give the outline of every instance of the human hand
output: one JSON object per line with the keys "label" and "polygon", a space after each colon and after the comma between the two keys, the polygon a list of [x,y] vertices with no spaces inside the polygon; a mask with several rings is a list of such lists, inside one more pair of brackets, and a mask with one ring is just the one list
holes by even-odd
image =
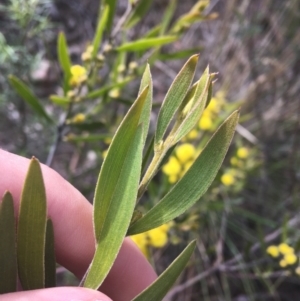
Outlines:
{"label": "human hand", "polygon": [[[53,221],[55,237],[55,249],[57,262],[75,274],[79,279],[83,277],[93,257],[95,249],[95,244],[93,232],[92,215],[92,206],[84,197],[80,192],[53,170],[45,165],[41,165],[43,174],[47,197],[48,215]],[[68,300],[79,301],[91,300],[108,301],[112,299],[115,301],[128,301],[144,289],[156,279],[156,275],[151,266],[130,238],[126,238],[123,244],[116,260],[109,274],[100,289],[102,293],[84,288],[80,287],[64,287],[52,288],[6,294],[0,296],[1,301],[27,300],[34,301],[64,301]],[[2,196],[7,189],[12,193],[14,199],[15,215],[18,216],[19,204],[21,192],[29,164],[29,160],[25,158],[9,153],[0,149],[0,165],[1,169],[0,184],[0,196]]]}

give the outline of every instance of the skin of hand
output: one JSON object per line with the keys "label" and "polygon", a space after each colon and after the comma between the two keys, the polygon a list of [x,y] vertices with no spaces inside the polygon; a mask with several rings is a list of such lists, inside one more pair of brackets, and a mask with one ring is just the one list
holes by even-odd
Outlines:
{"label": "skin of hand", "polygon": [[[56,258],[57,262],[72,272],[81,280],[92,259],[95,249],[95,242],[93,233],[92,214],[92,206],[81,193],[51,168],[41,164],[46,191],[48,216],[52,219],[54,225]],[[130,238],[126,238],[111,270],[101,287],[99,292],[80,287],[61,287],[5,294],[0,296],[0,301],[28,300],[33,301],[37,300],[44,301],[107,301],[111,300],[118,301],[129,301],[154,281],[157,277],[151,266]],[[0,198],[8,190],[12,193],[15,209],[15,216],[18,216],[20,196],[29,164],[29,160],[0,149]]]}

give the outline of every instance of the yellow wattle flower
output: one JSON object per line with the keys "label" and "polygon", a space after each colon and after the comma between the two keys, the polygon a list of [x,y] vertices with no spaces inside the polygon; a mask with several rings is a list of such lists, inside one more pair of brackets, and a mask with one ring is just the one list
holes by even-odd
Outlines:
{"label": "yellow wattle flower", "polygon": [[237,156],[242,159],[246,159],[249,155],[249,150],[245,147],[241,147],[239,148],[238,148],[237,152]]}
{"label": "yellow wattle flower", "polygon": [[209,130],[211,129],[213,124],[212,120],[210,116],[203,115],[200,120],[198,125],[201,130]]}
{"label": "yellow wattle flower", "polygon": [[181,165],[177,159],[173,156],[172,155],[169,159],[169,161],[163,166],[162,170],[166,175],[171,176],[176,176],[180,173],[181,169]]}
{"label": "yellow wattle flower", "polygon": [[267,253],[271,256],[275,258],[277,258],[279,255],[280,254],[279,251],[278,247],[274,245],[270,245],[272,246],[269,246],[266,250]]}
{"label": "yellow wattle flower", "polygon": [[189,143],[185,143],[178,146],[175,151],[177,157],[180,162],[184,164],[185,163],[189,161],[193,158],[194,158],[196,151],[195,146]]}
{"label": "yellow wattle flower", "polygon": [[235,177],[230,173],[224,173],[221,177],[221,182],[226,186],[230,186],[234,184],[235,182]]}
{"label": "yellow wattle flower", "polygon": [[283,243],[279,244],[278,248],[281,254],[285,255],[287,254],[294,253],[294,249],[287,244],[286,243]]}
{"label": "yellow wattle flower", "polygon": [[284,258],[285,262],[289,265],[292,265],[296,263],[298,259],[296,255],[293,253],[289,253],[285,255],[284,254]]}
{"label": "yellow wattle flower", "polygon": [[70,70],[71,74],[70,83],[70,85],[74,86],[78,86],[82,83],[87,79],[87,71],[83,66],[77,65],[73,65]]}

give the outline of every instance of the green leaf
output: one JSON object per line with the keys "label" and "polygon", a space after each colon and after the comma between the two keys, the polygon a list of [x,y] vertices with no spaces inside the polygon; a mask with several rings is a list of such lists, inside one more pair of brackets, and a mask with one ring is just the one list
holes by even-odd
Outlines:
{"label": "green leaf", "polygon": [[97,289],[102,283],[110,269],[117,255],[127,231],[133,212],[136,201],[138,187],[140,176],[142,160],[142,137],[143,133],[142,128],[138,126],[140,118],[149,89],[149,87],[145,87],[123,120],[116,133],[109,148],[108,152],[101,169],[96,187],[94,202],[94,226],[97,245],[95,254],[84,281],[84,286],[90,288]]}
{"label": "green leaf", "polygon": [[[206,106],[208,99],[211,95],[211,85],[212,87],[211,79],[208,68],[207,68],[203,75],[198,82],[195,92],[190,99],[188,93],[186,98],[183,102],[184,106],[185,107],[179,108],[180,115],[178,119],[180,124],[174,135],[173,143],[175,144],[179,141],[194,128],[203,112]],[[191,93],[193,89],[192,86]]]}
{"label": "green leaf", "polygon": [[189,59],[180,71],[174,80],[166,95],[161,108],[158,116],[157,127],[155,135],[155,145],[160,144],[167,129],[172,119],[178,108],[184,99],[189,89],[193,79],[196,67],[198,60],[198,55],[194,55]]}
{"label": "green leaf", "polygon": [[66,106],[71,102],[69,98],[68,97],[64,97],[56,95],[51,95],[49,98],[54,104],[65,107]]}
{"label": "green leaf", "polygon": [[216,176],[228,149],[234,133],[237,122],[238,122],[239,112],[235,111],[219,128],[209,141],[204,149],[187,172],[185,174],[174,186],[157,205],[152,208],[140,219],[129,228],[128,235],[133,235],[150,230],[170,221],[183,213],[195,203],[207,190]]}
{"label": "green leaf", "polygon": [[160,35],[161,35],[165,34],[174,15],[176,8],[177,4],[177,0],[170,0],[168,4],[164,14],[162,18],[161,25]]}
{"label": "green leaf", "polygon": [[32,157],[26,177],[21,196],[17,236],[17,254],[19,277],[23,290],[29,290],[41,288],[45,287],[44,264],[46,229],[46,214],[47,214],[45,189],[40,165],[38,160]]}
{"label": "green leaf", "polygon": [[152,0],[140,0],[136,5],[132,11],[129,17],[126,22],[125,22],[123,27],[128,30],[129,29],[139,22],[142,18],[144,16],[145,16],[149,9],[151,4],[152,4]]}
{"label": "green leaf", "polygon": [[71,66],[72,66],[68,50],[68,48],[65,36],[63,32],[59,33],[57,49],[58,57],[59,62],[64,74],[64,93],[66,94],[69,89],[70,84],[69,83],[71,76]]}
{"label": "green leaf", "polygon": [[149,89],[146,99],[141,115],[140,120],[139,122],[143,124],[143,145],[144,147],[147,138],[150,121],[151,110],[152,108],[153,88],[152,78],[149,64],[147,64],[147,65],[142,78],[139,90],[140,94],[147,85]]}
{"label": "green leaf", "polygon": [[52,123],[54,122],[51,117],[47,114],[40,102],[37,98],[32,92],[21,80],[16,77],[10,74],[9,79],[10,83],[15,90],[24,101],[28,103],[35,112],[40,116],[44,118],[47,122],[51,122]]}
{"label": "green leaf", "polygon": [[[108,6],[109,9],[108,10],[109,12],[107,17],[106,28],[108,32],[110,32],[113,24],[115,12],[116,8],[117,0],[105,0],[104,3],[105,6]],[[102,18],[104,14],[105,13],[103,13]]]}
{"label": "green leaf", "polygon": [[152,284],[131,301],[158,301],[163,300],[164,297],[168,292],[173,285],[180,274],[188,262],[195,248],[196,243],[193,240],[183,251],[172,263]]}
{"label": "green leaf", "polygon": [[54,244],[54,233],[53,224],[51,220],[52,219],[47,219],[46,230],[45,252],[45,287],[47,288],[52,287],[56,287],[56,262]]}
{"label": "green leaf", "polygon": [[[98,52],[100,44],[101,44],[103,33],[107,24],[108,20],[110,22],[110,26],[113,20],[110,20],[108,19],[110,15],[110,9],[114,9],[115,3],[117,1],[113,0],[115,1],[105,1],[111,3],[105,5],[100,14],[96,31],[93,43],[93,47],[92,58],[93,60],[95,58]],[[114,13],[114,10],[111,12]]]}
{"label": "green leaf", "polygon": [[127,42],[116,48],[117,51],[138,51],[148,49],[154,47],[163,45],[168,44],[173,42],[178,39],[177,38],[176,36],[160,36],[162,37],[153,38],[141,39],[131,42]]}
{"label": "green leaf", "polygon": [[0,204],[0,268],[0,294],[3,294],[11,292],[15,292],[17,287],[17,270],[16,249],[15,224],[14,211],[13,200],[11,194],[7,191],[4,195],[1,203]]}
{"label": "green leaf", "polygon": [[57,48],[58,55],[58,59],[61,67],[65,75],[68,79],[71,77],[71,62],[68,51],[68,48],[65,36],[63,32],[61,32],[59,33],[58,42],[58,50]]}

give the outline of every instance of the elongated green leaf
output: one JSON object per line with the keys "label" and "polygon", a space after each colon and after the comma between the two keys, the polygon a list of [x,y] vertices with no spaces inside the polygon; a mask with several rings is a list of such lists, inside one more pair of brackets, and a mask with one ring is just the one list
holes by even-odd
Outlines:
{"label": "elongated green leaf", "polygon": [[43,288],[45,284],[44,267],[45,246],[46,228],[46,197],[44,184],[40,165],[38,159],[32,158],[26,177],[21,196],[18,225],[17,229],[17,254],[19,277],[24,290]]}
{"label": "elongated green leaf", "polygon": [[113,24],[115,12],[116,8],[117,0],[105,0],[104,3],[105,6],[106,4],[109,8],[109,13],[107,19],[106,25],[106,29],[110,32]]}
{"label": "elongated green leaf", "polygon": [[178,108],[184,99],[189,89],[193,79],[196,67],[198,60],[198,55],[194,55],[189,59],[180,71],[174,80],[166,95],[161,108],[158,116],[157,127],[155,135],[155,145],[159,144],[162,140],[165,133],[172,119]]}
{"label": "elongated green leaf", "polygon": [[172,18],[173,18],[176,8],[177,4],[177,0],[171,0],[168,5],[162,18],[161,25],[160,35],[164,35],[168,28]]}
{"label": "elongated green leaf", "polygon": [[71,62],[68,50],[68,48],[65,36],[63,32],[60,32],[58,39],[57,48],[58,58],[59,62],[64,74],[64,83],[63,85],[65,95],[69,89],[70,85],[69,83],[71,76]]}
{"label": "elongated green leaf", "polygon": [[180,274],[188,262],[195,248],[196,243],[193,240],[183,251],[172,263],[152,284],[131,301],[161,301],[168,292],[173,285]]}
{"label": "elongated green leaf", "polygon": [[49,98],[54,104],[65,107],[66,106],[71,102],[69,98],[68,97],[64,97],[56,95],[51,95]]}
{"label": "elongated green leaf", "polygon": [[131,42],[127,42],[116,48],[117,51],[138,51],[148,49],[157,46],[159,46],[167,44],[174,42],[178,38],[175,36],[162,36],[160,37],[154,38],[142,39]]}
{"label": "elongated green leaf", "polygon": [[149,9],[151,4],[152,4],[152,0],[140,0],[134,8],[128,19],[124,24],[124,29],[129,29],[139,22],[143,16],[147,13]]}
{"label": "elongated green leaf", "polygon": [[21,80],[16,77],[10,74],[9,79],[10,83],[15,90],[24,101],[28,103],[31,107],[38,115],[42,117],[48,122],[53,122],[52,118],[50,117],[44,109],[40,102],[37,98],[32,92]]}
{"label": "elongated green leaf", "polygon": [[149,89],[148,85],[139,95],[137,99],[123,120],[116,133],[109,148],[107,155],[102,166],[96,188],[94,202],[94,223],[95,235],[97,243],[96,252],[83,285],[90,288],[97,289],[105,278],[111,267],[117,255],[127,231],[135,205],[141,169],[142,159],[142,138],[143,132],[141,127],[137,128]]}
{"label": "elongated green leaf", "polygon": [[207,144],[205,148],[197,158],[192,166],[166,196],[155,206],[151,209],[140,219],[129,228],[128,235],[131,235],[150,230],[170,221],[184,212],[196,202],[204,194],[211,184],[215,177],[220,167],[225,156],[233,136],[236,124],[238,123],[239,112],[235,111],[219,128]]}
{"label": "elongated green leaf", "polygon": [[58,42],[58,50],[57,48],[59,62],[62,69],[66,77],[69,79],[71,75],[71,62],[68,50],[68,48],[65,36],[63,32],[61,32],[59,33]]}
{"label": "elongated green leaf", "polygon": [[149,87],[149,91],[141,114],[140,121],[143,125],[143,147],[145,144],[148,132],[150,121],[150,117],[152,106],[153,91],[153,87],[151,73],[149,64],[147,64],[146,68],[143,75],[140,86],[139,92],[140,94],[147,85]]}
{"label": "elongated green leaf", "polygon": [[[173,143],[175,144],[179,141],[194,128],[203,112],[205,108],[207,102],[210,95],[209,91],[211,91],[211,79],[207,68],[207,71],[200,79],[196,89],[195,93],[183,109],[183,111],[187,109],[187,112],[183,112],[182,121],[179,127],[174,135]],[[191,107],[189,110],[189,106]]]}
{"label": "elongated green leaf", "polygon": [[45,252],[45,287],[47,288],[56,286],[56,262],[54,244],[54,233],[53,224],[50,218],[47,221],[46,227],[46,231]]}
{"label": "elongated green leaf", "polygon": [[[115,3],[117,1],[105,1],[111,3],[105,5],[100,14],[96,31],[93,43],[93,47],[92,58],[94,59],[96,56],[99,49],[100,44],[101,44],[103,33],[109,19],[108,19],[110,15],[110,9],[114,9]],[[109,21],[111,21],[110,23],[111,25],[112,20]],[[114,13],[114,11],[111,12]]]}
{"label": "elongated green leaf", "polygon": [[15,226],[14,209],[12,195],[8,192],[6,192],[3,197],[2,201],[0,204],[0,268],[0,294],[2,294],[16,291],[17,285],[17,270],[16,247]]}

